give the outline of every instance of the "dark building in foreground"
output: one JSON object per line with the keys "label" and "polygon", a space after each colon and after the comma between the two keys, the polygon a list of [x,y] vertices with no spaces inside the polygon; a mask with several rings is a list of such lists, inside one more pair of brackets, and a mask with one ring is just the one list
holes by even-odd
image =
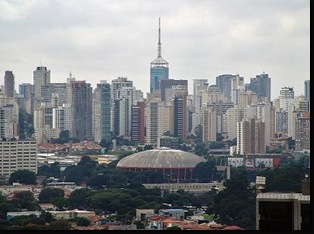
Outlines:
{"label": "dark building in foreground", "polygon": [[168,180],[169,182],[176,181],[176,182],[183,181],[187,181],[193,179],[193,170],[198,163],[207,161],[202,157],[188,152],[162,147],[164,148],[143,151],[130,155],[124,158],[119,161],[116,167],[120,169],[132,171],[153,171],[160,172],[165,180]]}
{"label": "dark building in foreground", "polygon": [[310,198],[310,180],[306,178],[302,183],[302,193],[264,192],[258,193],[256,200],[256,230],[267,230],[272,231],[287,230],[285,231],[294,230],[311,230]]}

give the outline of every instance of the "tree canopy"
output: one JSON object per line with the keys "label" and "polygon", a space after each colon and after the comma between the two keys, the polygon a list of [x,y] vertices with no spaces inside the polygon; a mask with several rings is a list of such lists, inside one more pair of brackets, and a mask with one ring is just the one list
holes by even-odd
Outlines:
{"label": "tree canopy", "polygon": [[27,170],[18,170],[10,174],[9,183],[12,184],[14,183],[12,182],[18,182],[24,184],[31,184],[35,185],[36,183],[36,174],[34,172]]}

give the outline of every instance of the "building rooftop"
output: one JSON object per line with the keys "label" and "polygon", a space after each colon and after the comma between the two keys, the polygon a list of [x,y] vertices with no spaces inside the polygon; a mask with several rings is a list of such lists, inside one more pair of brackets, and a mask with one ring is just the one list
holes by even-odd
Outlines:
{"label": "building rooftop", "polygon": [[194,168],[198,163],[207,161],[204,158],[192,153],[187,152],[179,150],[169,149],[171,148],[162,147],[162,148],[144,151],[139,152],[128,156],[120,160],[117,165],[118,168]]}

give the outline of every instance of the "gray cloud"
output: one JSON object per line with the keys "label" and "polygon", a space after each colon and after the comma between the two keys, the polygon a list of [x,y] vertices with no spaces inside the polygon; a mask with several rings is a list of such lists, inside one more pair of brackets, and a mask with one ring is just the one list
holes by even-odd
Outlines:
{"label": "gray cloud", "polygon": [[0,74],[4,74],[4,70],[12,70],[15,75],[17,85],[24,82],[32,82],[32,72],[40,63],[50,69],[52,74],[52,82],[65,82],[70,70],[78,80],[85,79],[94,86],[101,80],[111,80],[123,75],[133,81],[136,87],[146,93],[149,89],[149,64],[157,55],[158,17],[161,17],[162,55],[169,63],[171,79],[188,79],[191,92],[194,78],[206,78],[214,85],[216,76],[225,73],[241,74],[247,83],[251,77],[264,72],[268,73],[272,79],[272,97],[278,97],[281,86],[293,86],[297,95],[303,94],[303,81],[310,78],[310,0],[304,0],[167,0],[156,1],[98,0],[0,0],[0,53],[1,57]]}

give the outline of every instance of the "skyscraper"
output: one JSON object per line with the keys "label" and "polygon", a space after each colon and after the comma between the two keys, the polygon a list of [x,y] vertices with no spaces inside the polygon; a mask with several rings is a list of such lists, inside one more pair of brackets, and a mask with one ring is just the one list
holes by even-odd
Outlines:
{"label": "skyscraper", "polygon": [[268,75],[268,74],[263,73],[263,74],[258,75],[257,74],[255,78],[251,78],[250,80],[250,84],[248,85],[248,89],[252,91],[257,94],[257,99],[258,97],[259,101],[271,101],[271,79]]}
{"label": "skyscraper", "polygon": [[222,93],[228,102],[233,101],[233,100],[237,95],[235,94],[236,90],[240,89],[244,89],[244,84],[243,82],[244,78],[239,76],[240,75],[225,74],[223,74],[216,77],[216,85],[221,89]]}
{"label": "skyscraper", "polygon": [[295,150],[297,151],[306,150],[310,150],[310,113],[308,112],[303,112],[301,111],[296,113],[295,124]]}
{"label": "skyscraper", "polygon": [[174,86],[182,85],[187,87],[185,88],[188,89],[188,82],[189,81],[180,79],[182,80],[166,79],[168,80],[160,80],[160,87],[161,101],[166,101],[167,104],[166,95],[167,88],[168,89],[173,89]]}
{"label": "skyscraper", "polygon": [[94,112],[94,116],[97,112],[98,113],[97,115],[96,122],[98,122],[97,126],[95,129],[96,132],[99,132],[96,137],[94,134],[94,137],[95,141],[99,142],[104,139],[107,143],[111,141],[111,91],[110,84],[103,80],[101,83],[98,83],[96,88],[94,92],[95,105]]}
{"label": "skyscraper", "polygon": [[[114,106],[119,103],[115,100],[120,99],[121,99],[125,93],[121,90],[124,89],[128,90],[131,89],[133,86],[133,81],[127,79],[127,77],[119,77],[111,81],[111,131],[115,133],[116,134],[118,134],[119,130],[117,129],[116,129],[118,125],[115,123],[116,115],[117,108]],[[131,105],[132,105],[132,101],[128,103]]]}
{"label": "skyscraper", "polygon": [[33,114],[34,109],[33,107],[34,101],[33,103],[34,95],[34,86],[32,84],[28,83],[21,83],[23,84],[19,85],[19,94],[24,96],[25,104],[25,111],[29,114]]}
{"label": "skyscraper", "polygon": [[304,90],[305,100],[307,101],[308,107],[308,111],[310,111],[310,80],[305,80],[304,83]]}
{"label": "skyscraper", "polygon": [[80,81],[76,81],[75,78],[68,79],[67,87],[68,91],[67,98],[72,108],[72,133],[70,133],[70,137],[82,140],[84,139],[91,140],[92,136],[92,89],[91,85],[84,80]]}
{"label": "skyscraper", "polygon": [[164,60],[161,56],[161,37],[160,21],[160,17],[159,20],[159,30],[158,49],[158,55],[156,59],[150,63],[150,93],[152,93],[159,89],[159,81],[165,79],[169,79],[169,66],[168,62]]}
{"label": "skyscraper", "polygon": [[216,132],[217,127],[216,124],[217,120],[216,119],[217,115],[216,114],[216,110],[212,107],[208,108],[206,108],[204,109],[202,115],[203,115],[202,122],[203,120],[202,125],[203,129],[202,130],[202,139],[203,143],[207,144],[210,141],[216,141],[216,136],[217,130]]}
{"label": "skyscraper", "polygon": [[34,107],[38,107],[43,99],[41,91],[41,87],[50,83],[50,70],[47,70],[47,67],[46,67],[40,66],[42,67],[37,67],[35,71],[33,72],[33,76],[34,94]]}
{"label": "skyscraper", "polygon": [[266,151],[265,138],[265,123],[260,119],[258,119],[254,117],[255,118],[246,118],[242,119],[242,121],[237,122],[237,153],[241,155],[254,154],[265,153]]}
{"label": "skyscraper", "polygon": [[131,133],[131,141],[135,143],[145,144],[145,102],[136,102],[138,103],[132,106],[132,114]]}
{"label": "skyscraper", "polygon": [[8,97],[13,97],[14,95],[14,77],[15,79],[13,72],[11,71],[5,71],[4,82],[4,94]]}
{"label": "skyscraper", "polygon": [[173,99],[172,98],[173,112],[173,135],[184,140],[186,140],[187,136],[188,121],[187,98],[188,93],[187,88],[186,86],[177,86],[175,90],[175,95]]}
{"label": "skyscraper", "polygon": [[202,100],[202,93],[203,93],[207,92],[208,84],[208,80],[206,79],[193,79],[193,102],[195,110],[194,111],[195,113],[199,113],[201,109],[203,101]]}

